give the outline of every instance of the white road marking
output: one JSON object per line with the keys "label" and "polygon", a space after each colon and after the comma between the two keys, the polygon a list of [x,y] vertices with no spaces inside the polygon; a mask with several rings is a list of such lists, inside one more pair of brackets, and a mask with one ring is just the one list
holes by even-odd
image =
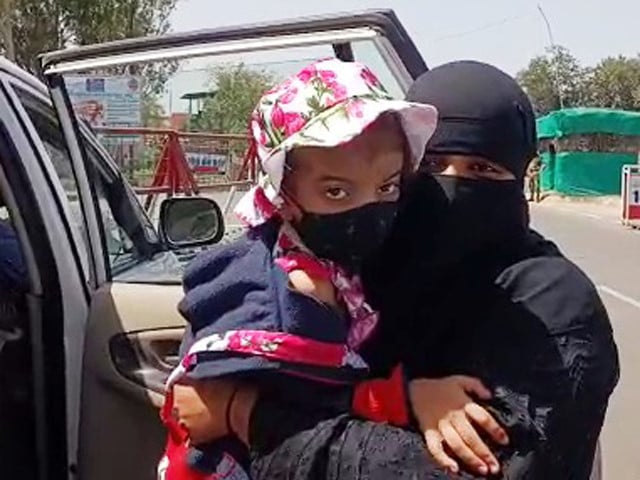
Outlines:
{"label": "white road marking", "polygon": [[618,299],[619,300],[629,304],[639,309],[640,309],[640,301],[632,298],[619,292],[616,290],[606,286],[607,285],[599,285],[597,288],[601,291],[609,295]]}
{"label": "white road marking", "polygon": [[598,220],[602,220],[602,217],[598,215],[589,213],[582,213],[583,216],[594,219]]}

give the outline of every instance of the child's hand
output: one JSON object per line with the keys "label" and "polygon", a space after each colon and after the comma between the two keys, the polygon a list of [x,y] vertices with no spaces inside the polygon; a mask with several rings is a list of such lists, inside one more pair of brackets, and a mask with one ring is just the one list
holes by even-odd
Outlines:
{"label": "child's hand", "polygon": [[[227,412],[231,413],[229,402],[233,401],[236,410],[235,399],[239,387],[232,382],[226,381],[202,381],[187,385],[175,385],[174,390],[174,413],[180,423],[187,429],[191,441],[195,444],[205,443],[221,438],[230,433],[227,422],[231,421]],[[235,430],[234,426],[230,427]]]}
{"label": "child's hand", "polygon": [[473,394],[481,399],[489,399],[491,394],[478,379],[464,376],[452,376],[440,379],[419,379],[411,382],[409,388],[411,404],[425,438],[427,448],[439,464],[455,473],[459,471],[459,464],[445,452],[444,444],[462,461],[470,468],[482,475],[498,472],[500,467],[498,461],[487,446],[481,439],[474,427],[474,423],[487,432],[494,441],[501,445],[508,445],[508,437],[505,431],[487,411],[475,402],[469,394]]}

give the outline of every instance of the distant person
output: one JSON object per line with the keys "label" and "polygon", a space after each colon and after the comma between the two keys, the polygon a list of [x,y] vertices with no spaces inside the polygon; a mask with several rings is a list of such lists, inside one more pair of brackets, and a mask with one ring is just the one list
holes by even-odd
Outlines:
{"label": "distant person", "polygon": [[541,182],[540,177],[541,173],[544,169],[544,165],[541,160],[539,155],[536,155],[528,165],[526,174],[528,187],[529,201],[539,203],[541,199]]}

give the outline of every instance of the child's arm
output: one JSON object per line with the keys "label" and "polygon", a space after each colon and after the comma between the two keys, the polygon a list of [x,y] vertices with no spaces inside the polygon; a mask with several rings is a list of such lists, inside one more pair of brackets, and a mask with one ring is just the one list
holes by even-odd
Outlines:
{"label": "child's arm", "polygon": [[[182,425],[188,430],[191,441],[197,444],[208,442],[218,439],[230,433],[227,423],[227,411],[230,415],[242,417],[247,410],[241,407],[246,403],[253,403],[258,395],[258,390],[231,380],[204,380],[192,382],[188,385],[176,385],[174,392],[174,407]],[[302,270],[295,270],[288,273],[291,286],[298,292],[312,297],[331,306],[337,305],[334,288],[330,281],[316,278],[311,276]],[[234,432],[242,438],[246,433],[246,427]],[[241,424],[245,424],[249,421],[245,419]],[[232,400],[234,405],[229,405]]]}
{"label": "child's arm", "polygon": [[333,284],[328,280],[310,276],[308,273],[303,270],[293,270],[288,273],[289,280],[293,288],[300,293],[310,296],[318,300],[331,306],[337,306],[337,301]]}

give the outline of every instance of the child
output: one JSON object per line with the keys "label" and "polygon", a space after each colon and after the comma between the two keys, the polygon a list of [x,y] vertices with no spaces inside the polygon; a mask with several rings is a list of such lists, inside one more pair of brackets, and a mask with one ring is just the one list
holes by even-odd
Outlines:
{"label": "child", "polygon": [[[252,382],[265,395],[276,395],[296,406],[316,402],[338,410],[349,411],[355,383],[367,377],[367,367],[357,350],[375,329],[379,316],[365,301],[358,273],[364,258],[378,249],[394,221],[402,177],[417,166],[435,126],[437,113],[433,107],[392,100],[372,72],[362,64],[331,59],[314,63],[263,96],[249,123],[254,150],[265,174],[264,184],[253,189],[239,204],[236,211],[249,227],[247,235],[233,244],[215,247],[191,264],[184,278],[186,295],[179,308],[189,323],[189,338],[185,339],[186,353],[179,368],[171,374],[163,417],[171,432],[168,449],[160,469],[168,480],[183,478],[246,478],[230,439],[209,446],[189,447],[186,435],[171,416],[172,386],[177,382],[200,382],[223,378]],[[234,396],[231,392],[227,408],[227,418]]]}

